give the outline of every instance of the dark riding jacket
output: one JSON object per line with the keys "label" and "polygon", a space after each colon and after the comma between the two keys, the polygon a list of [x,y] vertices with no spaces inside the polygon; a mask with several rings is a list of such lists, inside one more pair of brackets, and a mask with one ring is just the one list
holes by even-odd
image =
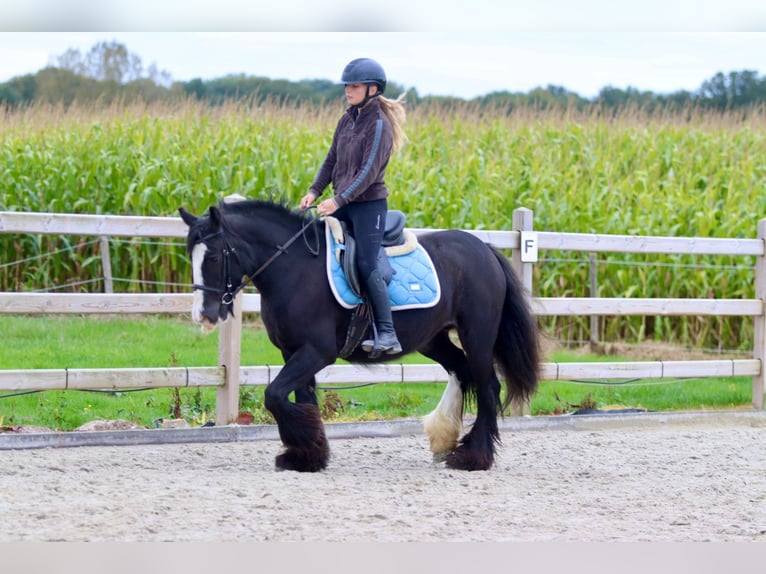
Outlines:
{"label": "dark riding jacket", "polygon": [[384,181],[384,174],[392,151],[393,139],[392,127],[377,99],[373,99],[359,111],[353,106],[347,109],[337,124],[330,149],[313,182],[310,187],[310,191],[319,197],[331,182],[333,186],[336,204],[340,207],[354,201],[369,201],[386,198],[389,193]]}

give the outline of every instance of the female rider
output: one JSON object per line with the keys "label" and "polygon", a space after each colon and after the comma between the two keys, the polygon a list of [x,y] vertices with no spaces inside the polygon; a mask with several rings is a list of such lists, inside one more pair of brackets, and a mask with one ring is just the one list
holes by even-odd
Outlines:
{"label": "female rider", "polygon": [[378,340],[364,340],[361,345],[365,351],[376,350],[391,354],[401,353],[402,349],[394,329],[387,286],[377,267],[377,259],[385,227],[388,190],[383,179],[390,156],[404,144],[406,137],[401,127],[405,117],[403,98],[393,100],[383,97],[387,81],[385,72],[379,63],[369,58],[359,58],[350,62],[343,71],[341,80],[345,85],[345,96],[349,106],[337,124],[330,148],[307,194],[301,199],[300,208],[306,210],[332,182],[334,196],[320,202],[316,209],[321,216],[331,215],[345,222],[356,239],[358,271],[372,309]]}

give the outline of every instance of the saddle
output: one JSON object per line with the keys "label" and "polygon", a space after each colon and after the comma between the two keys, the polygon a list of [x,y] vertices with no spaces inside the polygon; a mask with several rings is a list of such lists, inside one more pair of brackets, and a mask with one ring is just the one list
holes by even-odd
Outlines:
{"label": "saddle", "polygon": [[[432,261],[412,231],[404,229],[406,219],[404,213],[397,211],[388,211],[384,234],[377,260],[377,265],[388,286],[392,311],[433,307],[440,300],[440,286]],[[372,322],[372,316],[369,304],[362,295],[361,283],[356,263],[356,243],[342,222],[332,217],[326,217],[324,221],[327,246],[327,263],[326,268],[329,285],[338,303],[351,312],[345,343],[339,354],[343,358],[347,358],[361,342]]]}
{"label": "saddle", "polygon": [[[386,283],[390,284],[392,277],[396,272],[393,268],[388,258],[409,253],[417,247],[417,237],[409,231],[405,231],[406,217],[403,212],[396,210],[391,210],[387,213],[381,247],[377,257],[377,267]],[[351,290],[354,295],[361,298],[363,292],[359,276],[356,258],[356,239],[349,233],[345,223],[333,217],[326,217],[325,221],[334,239],[336,247],[336,256],[340,262],[343,272]]]}

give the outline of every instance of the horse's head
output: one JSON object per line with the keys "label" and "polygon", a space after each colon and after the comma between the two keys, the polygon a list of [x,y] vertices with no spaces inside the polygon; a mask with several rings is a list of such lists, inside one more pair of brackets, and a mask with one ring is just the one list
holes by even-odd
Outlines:
{"label": "horse's head", "polygon": [[189,228],[187,236],[187,251],[192,261],[193,285],[194,291],[192,313],[192,320],[202,325],[202,330],[206,332],[214,330],[218,322],[226,321],[231,313],[235,294],[241,288],[243,272],[240,266],[239,260],[226,238],[223,214],[217,206],[211,206],[207,214],[199,217],[190,213],[183,208],[179,208],[179,213]]}

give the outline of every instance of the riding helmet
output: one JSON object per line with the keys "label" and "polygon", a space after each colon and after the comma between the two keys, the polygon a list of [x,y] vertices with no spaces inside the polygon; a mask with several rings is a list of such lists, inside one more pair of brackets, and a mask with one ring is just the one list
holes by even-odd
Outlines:
{"label": "riding helmet", "polygon": [[359,83],[364,84],[376,83],[381,94],[385,91],[387,80],[385,71],[379,63],[372,59],[368,58],[359,58],[353,60],[347,64],[342,73],[341,82],[345,84]]}

